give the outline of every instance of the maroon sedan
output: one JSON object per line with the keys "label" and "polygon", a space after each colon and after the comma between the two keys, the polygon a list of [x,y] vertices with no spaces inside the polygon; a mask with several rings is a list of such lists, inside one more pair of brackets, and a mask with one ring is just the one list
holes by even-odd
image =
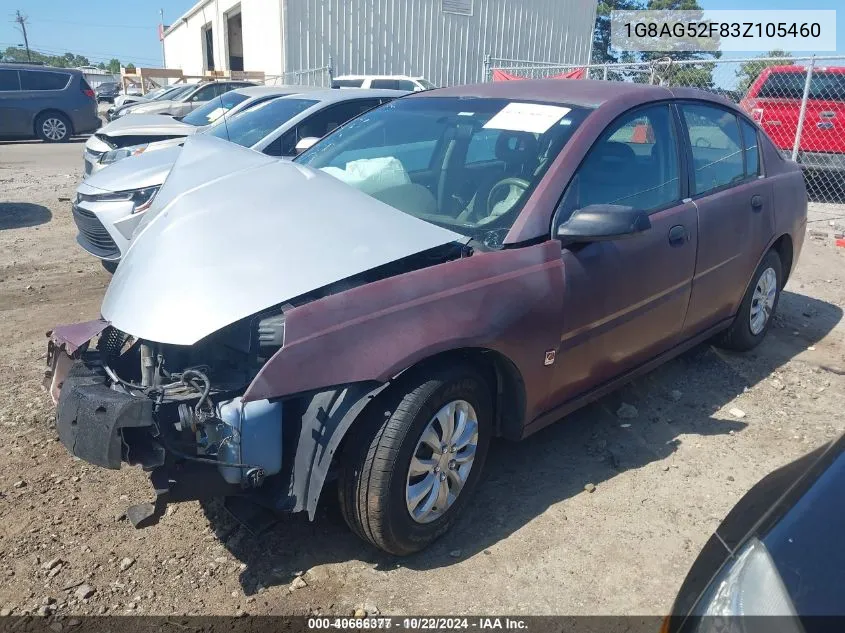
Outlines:
{"label": "maroon sedan", "polygon": [[750,350],[764,339],[805,235],[807,200],[802,175],[740,109],[706,92],[619,83],[546,80],[456,87],[415,94],[369,112],[336,130],[290,163],[200,137],[189,142],[144,219],[106,294],[99,320],[53,330],[48,354],[59,436],[72,454],[106,468],[138,463],[151,473],[157,501],[130,507],[129,517],[137,527],[156,521],[168,502],[219,494],[244,518],[252,505],[274,512],[314,511],[326,483],[335,479],[342,508],[352,530],[381,549],[401,555],[421,549],[448,529],[478,483],[492,437],[521,439],[707,338],[734,350]]}

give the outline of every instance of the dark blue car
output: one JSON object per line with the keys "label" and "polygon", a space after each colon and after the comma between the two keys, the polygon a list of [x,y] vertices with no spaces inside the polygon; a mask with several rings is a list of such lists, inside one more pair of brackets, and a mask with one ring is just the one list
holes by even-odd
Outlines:
{"label": "dark blue car", "polygon": [[69,140],[70,136],[90,133],[100,128],[101,122],[98,116],[95,94],[80,70],[18,64],[0,64],[0,138],[39,138],[46,142],[61,142]]}
{"label": "dark blue car", "polygon": [[[664,630],[674,633],[700,633],[714,631],[776,631],[780,633],[809,633],[826,629],[845,615],[845,435],[783,467],[764,478],[741,499],[707,542],[682,585]],[[840,616],[836,621],[827,616]]]}

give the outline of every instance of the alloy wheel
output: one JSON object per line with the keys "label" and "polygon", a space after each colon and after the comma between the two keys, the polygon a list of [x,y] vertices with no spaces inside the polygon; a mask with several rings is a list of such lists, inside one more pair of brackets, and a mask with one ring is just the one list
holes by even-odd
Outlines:
{"label": "alloy wheel", "polygon": [[753,295],[750,309],[749,324],[751,333],[756,336],[763,331],[773,311],[777,292],[777,275],[773,268],[766,268],[758,278]]}
{"label": "alloy wheel", "polygon": [[409,514],[417,523],[429,523],[439,518],[453,506],[466,482],[474,462],[478,443],[478,421],[475,409],[466,400],[456,400],[448,403],[435,414],[426,426],[413,453],[407,477],[406,502]]}
{"label": "alloy wheel", "polygon": [[52,141],[61,141],[67,134],[67,128],[65,124],[61,119],[54,117],[49,117],[42,122],[42,130],[45,137]]}

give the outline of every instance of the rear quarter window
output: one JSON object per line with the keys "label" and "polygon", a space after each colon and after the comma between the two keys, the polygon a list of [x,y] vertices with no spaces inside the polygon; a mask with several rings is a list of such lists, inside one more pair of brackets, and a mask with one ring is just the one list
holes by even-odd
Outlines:
{"label": "rear quarter window", "polygon": [[44,71],[35,71],[23,70],[19,73],[22,90],[63,90],[68,84],[72,75],[67,73]]}

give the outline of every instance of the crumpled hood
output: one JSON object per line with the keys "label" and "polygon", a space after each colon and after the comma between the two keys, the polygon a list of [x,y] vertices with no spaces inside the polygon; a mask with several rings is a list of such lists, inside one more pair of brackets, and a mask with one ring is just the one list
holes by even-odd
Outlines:
{"label": "crumpled hood", "polygon": [[149,149],[140,155],[126,158],[111,165],[106,169],[101,170],[86,178],[80,187],[84,186],[102,191],[116,192],[162,185],[179,155],[181,147],[175,144],[164,148],[153,150]]}
{"label": "crumpled hood", "polygon": [[97,133],[112,136],[139,135],[143,134],[166,135],[192,135],[199,129],[195,126],[181,122],[170,116],[159,114],[138,114],[131,112],[103,126]]}
{"label": "crumpled hood", "polygon": [[203,134],[188,142],[154,204],[156,209],[123,258],[107,290],[101,314],[117,328],[132,335],[157,342],[189,345],[230,324],[267,308],[373,268],[454,241],[467,242],[466,237],[407,215],[320,171],[269,157]]}

